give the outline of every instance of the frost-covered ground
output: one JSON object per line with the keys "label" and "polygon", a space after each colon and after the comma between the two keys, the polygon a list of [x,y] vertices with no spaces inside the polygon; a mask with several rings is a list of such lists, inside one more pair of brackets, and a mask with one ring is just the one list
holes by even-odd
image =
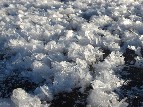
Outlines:
{"label": "frost-covered ground", "polygon": [[0,107],[128,107],[139,107],[143,106],[143,77],[142,79],[143,71],[143,0],[0,0],[0,98]]}

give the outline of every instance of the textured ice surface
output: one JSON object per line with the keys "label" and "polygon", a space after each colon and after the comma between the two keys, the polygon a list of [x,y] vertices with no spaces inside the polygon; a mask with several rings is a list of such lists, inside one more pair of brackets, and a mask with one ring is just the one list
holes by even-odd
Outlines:
{"label": "textured ice surface", "polygon": [[36,96],[30,95],[23,90],[24,89],[18,88],[14,90],[12,94],[11,98],[14,103],[16,107],[48,107],[47,103],[46,105],[41,104],[41,103],[40,99]]}
{"label": "textured ice surface", "polygon": [[[141,104],[137,105],[132,105],[137,99],[137,102],[143,102],[142,93],[142,83],[143,79],[141,77],[143,69],[143,60],[142,56],[143,48],[143,1],[141,0],[0,0],[0,76],[0,98],[1,96],[0,107],[12,107],[12,105],[18,107],[47,107],[59,98],[54,97],[64,93],[71,93],[76,89],[82,94],[87,91],[88,87],[93,87],[88,90],[88,95],[83,97],[86,102],[81,106],[98,107],[126,107],[127,103],[131,106],[141,106]],[[75,105],[81,103],[82,99],[78,100],[75,97],[74,101]],[[66,106],[66,101],[62,104]],[[129,75],[131,71],[132,76]]]}

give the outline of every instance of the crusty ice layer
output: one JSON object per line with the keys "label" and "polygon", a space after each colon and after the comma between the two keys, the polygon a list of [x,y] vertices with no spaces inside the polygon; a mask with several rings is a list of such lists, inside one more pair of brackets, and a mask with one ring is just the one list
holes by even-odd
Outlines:
{"label": "crusty ice layer", "polygon": [[[119,87],[123,84],[123,80],[116,75],[117,70],[118,71],[122,72],[125,62],[123,54],[127,48],[135,51],[137,55],[135,66],[138,67],[142,67],[142,56],[140,52],[142,47],[143,23],[143,6],[141,0],[75,0],[10,0],[6,1],[2,0],[0,2],[0,53],[0,82],[2,87],[4,87],[2,92],[7,92],[7,86],[3,86],[2,82],[7,80],[8,77],[16,73],[17,74],[24,78],[28,78],[37,86],[31,95],[19,87],[18,86],[10,90],[12,91],[11,96],[12,102],[19,107],[36,107],[45,106],[40,102],[44,100],[48,102],[52,101],[54,95],[63,92],[70,92],[75,88],[80,88],[80,92],[84,92],[85,88],[91,84],[94,89],[91,89],[87,100],[88,106],[95,107],[95,106],[99,107],[118,106],[122,105],[126,106],[127,104],[119,102],[119,97],[113,90]],[[10,105],[10,103],[0,102],[5,107]],[[107,57],[103,55],[107,54],[105,50],[111,51]],[[18,84],[18,79],[10,84]]]}

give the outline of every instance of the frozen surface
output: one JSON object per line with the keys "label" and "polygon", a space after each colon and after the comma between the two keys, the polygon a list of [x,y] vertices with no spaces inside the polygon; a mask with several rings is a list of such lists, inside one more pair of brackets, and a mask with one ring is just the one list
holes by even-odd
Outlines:
{"label": "frozen surface", "polygon": [[[80,94],[84,94],[88,87],[91,87],[86,98],[84,97],[85,102],[84,106],[91,107],[122,107],[133,106],[132,99],[140,98],[139,102],[143,102],[142,93],[143,88],[142,83],[143,79],[140,77],[143,73],[143,31],[143,0],[0,0],[0,76],[0,89],[1,87],[0,96],[0,107],[47,107],[55,101],[57,95],[64,92],[69,93],[73,92],[74,89],[79,89]],[[74,99],[76,107],[76,102],[80,103],[80,100]],[[134,74],[132,76],[128,73]],[[143,106],[140,104],[136,106]],[[132,85],[128,86],[131,82]]]}

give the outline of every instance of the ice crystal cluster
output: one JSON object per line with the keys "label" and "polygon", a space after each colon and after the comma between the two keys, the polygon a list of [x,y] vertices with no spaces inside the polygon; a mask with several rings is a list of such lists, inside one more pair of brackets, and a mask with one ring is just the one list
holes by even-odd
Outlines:
{"label": "ice crystal cluster", "polygon": [[[0,0],[0,99],[0,107],[50,107],[56,98],[57,95],[64,92],[69,93],[73,92],[74,89],[78,89],[79,93],[84,94],[88,87],[92,87],[88,90],[88,94],[86,98],[84,97],[85,102],[83,106],[92,107],[126,107],[131,104],[129,100],[131,99],[132,93],[135,89],[141,96],[143,87],[142,84],[136,88],[136,84],[128,90],[126,96],[122,87],[126,81],[123,74],[128,77],[128,72],[131,68],[142,69],[138,72],[142,72],[143,66],[142,48],[143,46],[143,0]],[[76,107],[76,102],[80,103],[81,100],[74,99]],[[143,81],[143,79],[136,79],[136,81]],[[136,75],[136,69],[133,73],[133,76]],[[71,105],[66,106],[71,107]]]}

